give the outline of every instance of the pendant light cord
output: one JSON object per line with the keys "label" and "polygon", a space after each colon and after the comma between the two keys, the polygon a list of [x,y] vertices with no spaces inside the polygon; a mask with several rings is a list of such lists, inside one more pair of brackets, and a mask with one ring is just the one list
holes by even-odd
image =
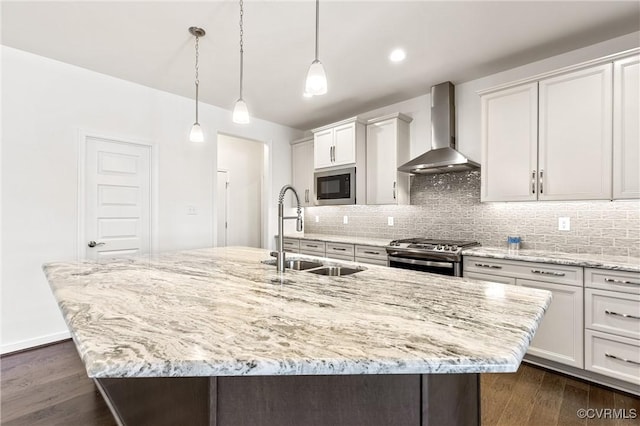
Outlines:
{"label": "pendant light cord", "polygon": [[243,0],[240,0],[240,19],[239,23],[240,29],[240,99],[243,99],[243,52],[244,54],[243,45]]}
{"label": "pendant light cord", "polygon": [[195,111],[196,119],[196,123],[198,123],[198,109],[199,87],[199,38],[200,37],[196,36],[195,47],[195,76],[196,98],[196,107]]}
{"label": "pendant light cord", "polygon": [[316,0],[316,23],[315,52],[315,60],[318,61],[319,51],[319,43],[318,39],[319,29],[319,0]]}

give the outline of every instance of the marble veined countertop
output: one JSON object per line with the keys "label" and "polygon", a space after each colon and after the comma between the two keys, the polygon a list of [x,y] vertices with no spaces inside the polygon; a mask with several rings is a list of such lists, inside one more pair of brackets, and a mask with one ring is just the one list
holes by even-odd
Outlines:
{"label": "marble veined countertop", "polygon": [[319,241],[338,243],[347,243],[351,244],[384,247],[388,246],[392,239],[383,239],[377,238],[361,237],[338,235],[318,234],[307,233],[303,234],[283,235],[287,238],[292,238]]}
{"label": "marble veined countertop", "polygon": [[640,272],[640,258],[635,257],[588,254],[579,254],[527,249],[511,250],[504,248],[478,247],[466,249],[461,253],[465,256],[475,256],[491,258],[547,263],[604,269],[634,272]]}
{"label": "marble veined countertop", "polygon": [[[269,258],[268,250],[238,247],[201,249],[101,262],[46,263],[43,268],[90,377],[100,378],[119,377],[384,374],[512,372],[517,369],[551,299],[550,292],[518,286],[472,282],[463,279],[370,265],[367,270],[345,277],[326,277],[302,271],[276,272],[275,267],[260,262]],[[300,254],[287,257],[310,258]]]}

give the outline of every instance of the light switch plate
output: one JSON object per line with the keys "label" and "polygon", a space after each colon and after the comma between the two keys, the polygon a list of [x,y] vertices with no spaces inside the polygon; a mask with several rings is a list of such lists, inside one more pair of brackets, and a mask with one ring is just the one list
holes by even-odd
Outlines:
{"label": "light switch plate", "polygon": [[568,217],[559,217],[558,220],[558,230],[563,231],[570,231],[570,218]]}
{"label": "light switch plate", "polygon": [[319,216],[316,215],[315,218],[315,222],[318,223],[319,221]]}
{"label": "light switch plate", "polygon": [[348,224],[348,216],[344,215],[346,216],[343,216],[343,224]]}
{"label": "light switch plate", "polygon": [[388,222],[387,220],[388,226],[394,226],[394,217],[388,217]]}
{"label": "light switch plate", "polygon": [[187,206],[187,215],[197,215],[197,210],[195,206]]}

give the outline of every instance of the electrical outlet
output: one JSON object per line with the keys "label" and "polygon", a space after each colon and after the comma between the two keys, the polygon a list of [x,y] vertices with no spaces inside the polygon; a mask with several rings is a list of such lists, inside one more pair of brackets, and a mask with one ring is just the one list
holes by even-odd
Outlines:
{"label": "electrical outlet", "polygon": [[388,217],[388,222],[387,220],[388,226],[394,226],[394,217]]}
{"label": "electrical outlet", "polygon": [[344,215],[346,216],[343,216],[343,224],[348,224],[348,216]]}
{"label": "electrical outlet", "polygon": [[558,220],[558,230],[563,231],[569,231],[570,229],[570,217],[559,217]]}
{"label": "electrical outlet", "polygon": [[318,223],[320,218],[318,218],[320,217],[316,215],[315,218],[315,222]]}
{"label": "electrical outlet", "polygon": [[195,206],[187,206],[187,215],[197,215],[197,210]]}

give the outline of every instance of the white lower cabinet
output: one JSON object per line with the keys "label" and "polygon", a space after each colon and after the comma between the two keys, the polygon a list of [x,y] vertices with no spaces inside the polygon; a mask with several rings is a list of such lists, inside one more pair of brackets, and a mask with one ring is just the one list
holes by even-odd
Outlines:
{"label": "white lower cabinet", "polygon": [[553,299],[536,333],[527,353],[548,360],[578,368],[584,368],[583,344],[583,268],[549,264],[465,256],[463,260],[463,277],[497,283],[522,286],[547,290],[553,293]]}
{"label": "white lower cabinet", "polygon": [[357,262],[382,266],[388,266],[387,253],[385,248],[376,246],[360,245],[355,245],[355,261]]}
{"label": "white lower cabinet", "polygon": [[326,257],[341,260],[354,261],[354,245],[347,243],[334,243],[326,242]]}
{"label": "white lower cabinet", "polygon": [[585,345],[586,366],[586,370],[595,372],[610,377],[640,385],[640,345],[637,339],[631,339],[590,330],[585,330],[586,346]]}
{"label": "white lower cabinet", "polygon": [[302,239],[300,241],[300,253],[310,255],[316,256],[325,257],[325,241],[306,240]]}

